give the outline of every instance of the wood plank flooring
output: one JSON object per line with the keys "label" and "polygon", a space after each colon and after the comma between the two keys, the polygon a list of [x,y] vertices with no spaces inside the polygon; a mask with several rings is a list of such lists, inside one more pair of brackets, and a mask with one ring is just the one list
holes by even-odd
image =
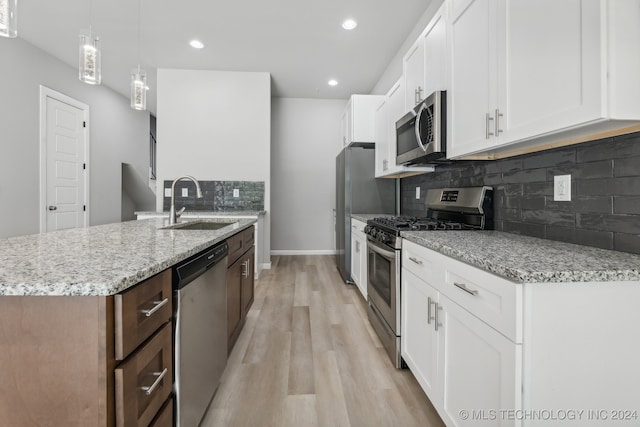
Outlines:
{"label": "wood plank flooring", "polygon": [[264,270],[256,285],[255,302],[249,313],[245,326],[231,354],[220,386],[201,425],[205,427],[231,426],[320,427],[420,426],[425,427],[444,425],[409,370],[395,370],[367,319],[366,303],[355,286],[345,285],[338,274],[333,256],[283,256],[272,258],[272,270]]}

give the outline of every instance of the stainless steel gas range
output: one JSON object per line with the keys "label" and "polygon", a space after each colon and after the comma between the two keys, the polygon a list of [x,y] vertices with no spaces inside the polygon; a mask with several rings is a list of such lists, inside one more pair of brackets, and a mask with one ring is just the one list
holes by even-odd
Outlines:
{"label": "stainless steel gas range", "polygon": [[401,334],[400,309],[402,242],[400,231],[421,230],[480,230],[493,228],[493,208],[492,187],[476,187],[433,189],[427,191],[425,204],[427,209],[426,217],[382,217],[368,220],[365,229],[367,235],[368,301],[368,315],[370,322],[380,339],[395,366],[401,369],[402,361],[400,352]]}

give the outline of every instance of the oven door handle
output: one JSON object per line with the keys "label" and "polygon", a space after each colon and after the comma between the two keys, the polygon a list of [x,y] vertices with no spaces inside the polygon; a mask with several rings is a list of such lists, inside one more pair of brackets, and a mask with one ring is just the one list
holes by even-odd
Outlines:
{"label": "oven door handle", "polygon": [[395,258],[395,251],[388,251],[382,248],[371,240],[367,239],[367,244],[368,248],[377,253],[388,259],[392,259]]}

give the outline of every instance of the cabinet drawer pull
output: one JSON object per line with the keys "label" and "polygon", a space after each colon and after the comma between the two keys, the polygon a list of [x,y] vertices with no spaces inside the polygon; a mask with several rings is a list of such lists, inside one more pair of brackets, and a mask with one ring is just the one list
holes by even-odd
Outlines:
{"label": "cabinet drawer pull", "polygon": [[439,331],[439,327],[443,326],[441,322],[440,324],[439,317],[439,311],[443,309],[442,308],[437,302],[433,302],[435,308],[434,325],[435,331]]}
{"label": "cabinet drawer pull", "polygon": [[503,114],[499,112],[499,109],[496,109],[495,112],[495,135],[498,136],[500,136],[498,135],[504,131],[501,128],[500,130],[499,120],[500,122],[500,117],[503,117]]}
{"label": "cabinet drawer pull", "polygon": [[489,113],[486,113],[486,125],[485,123],[486,129],[486,136],[485,134],[486,139],[487,139],[491,138],[489,137],[495,134],[490,131],[491,125],[490,127],[490,123],[493,119],[494,120]]}
{"label": "cabinet drawer pull", "polygon": [[409,257],[409,261],[410,260],[415,263],[419,265],[422,265],[423,263],[422,261],[418,259],[413,257]]}
{"label": "cabinet drawer pull", "polygon": [[155,301],[153,302],[154,306],[152,309],[146,310],[141,310],[141,311],[146,317],[150,317],[162,307],[169,302],[168,298],[165,298],[161,301]]}
{"label": "cabinet drawer pull", "polygon": [[246,261],[242,262],[242,276],[246,278],[250,277],[249,276],[249,265],[250,261],[248,260],[244,260]]}
{"label": "cabinet drawer pull", "polygon": [[139,388],[146,392],[144,393],[148,396],[151,395],[158,386],[168,371],[168,368],[164,368],[162,372],[153,372],[152,375],[157,377],[156,379],[151,386],[143,386]]}
{"label": "cabinet drawer pull", "polygon": [[432,316],[431,309],[432,301],[431,297],[428,297],[428,311],[427,316],[428,314],[427,324],[431,324]]}
{"label": "cabinet drawer pull", "polygon": [[453,285],[467,293],[474,296],[477,296],[479,292],[478,291],[478,290],[469,289],[464,283],[460,283],[454,282]]}

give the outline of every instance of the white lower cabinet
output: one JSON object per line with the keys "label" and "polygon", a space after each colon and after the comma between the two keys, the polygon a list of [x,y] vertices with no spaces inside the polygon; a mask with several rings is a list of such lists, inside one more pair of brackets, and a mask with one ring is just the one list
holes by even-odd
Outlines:
{"label": "white lower cabinet", "polygon": [[403,336],[401,341],[403,358],[447,426],[515,426],[521,424],[501,418],[498,411],[502,408],[521,409],[521,400],[518,396],[521,385],[521,345],[516,344],[474,316],[431,286],[408,270],[404,269],[402,273],[402,302]]}
{"label": "white lower cabinet", "polygon": [[366,237],[364,233],[364,227],[367,225],[363,222],[352,218],[351,251],[352,249],[351,264],[351,274],[352,278],[365,300],[367,299],[367,260]]}

